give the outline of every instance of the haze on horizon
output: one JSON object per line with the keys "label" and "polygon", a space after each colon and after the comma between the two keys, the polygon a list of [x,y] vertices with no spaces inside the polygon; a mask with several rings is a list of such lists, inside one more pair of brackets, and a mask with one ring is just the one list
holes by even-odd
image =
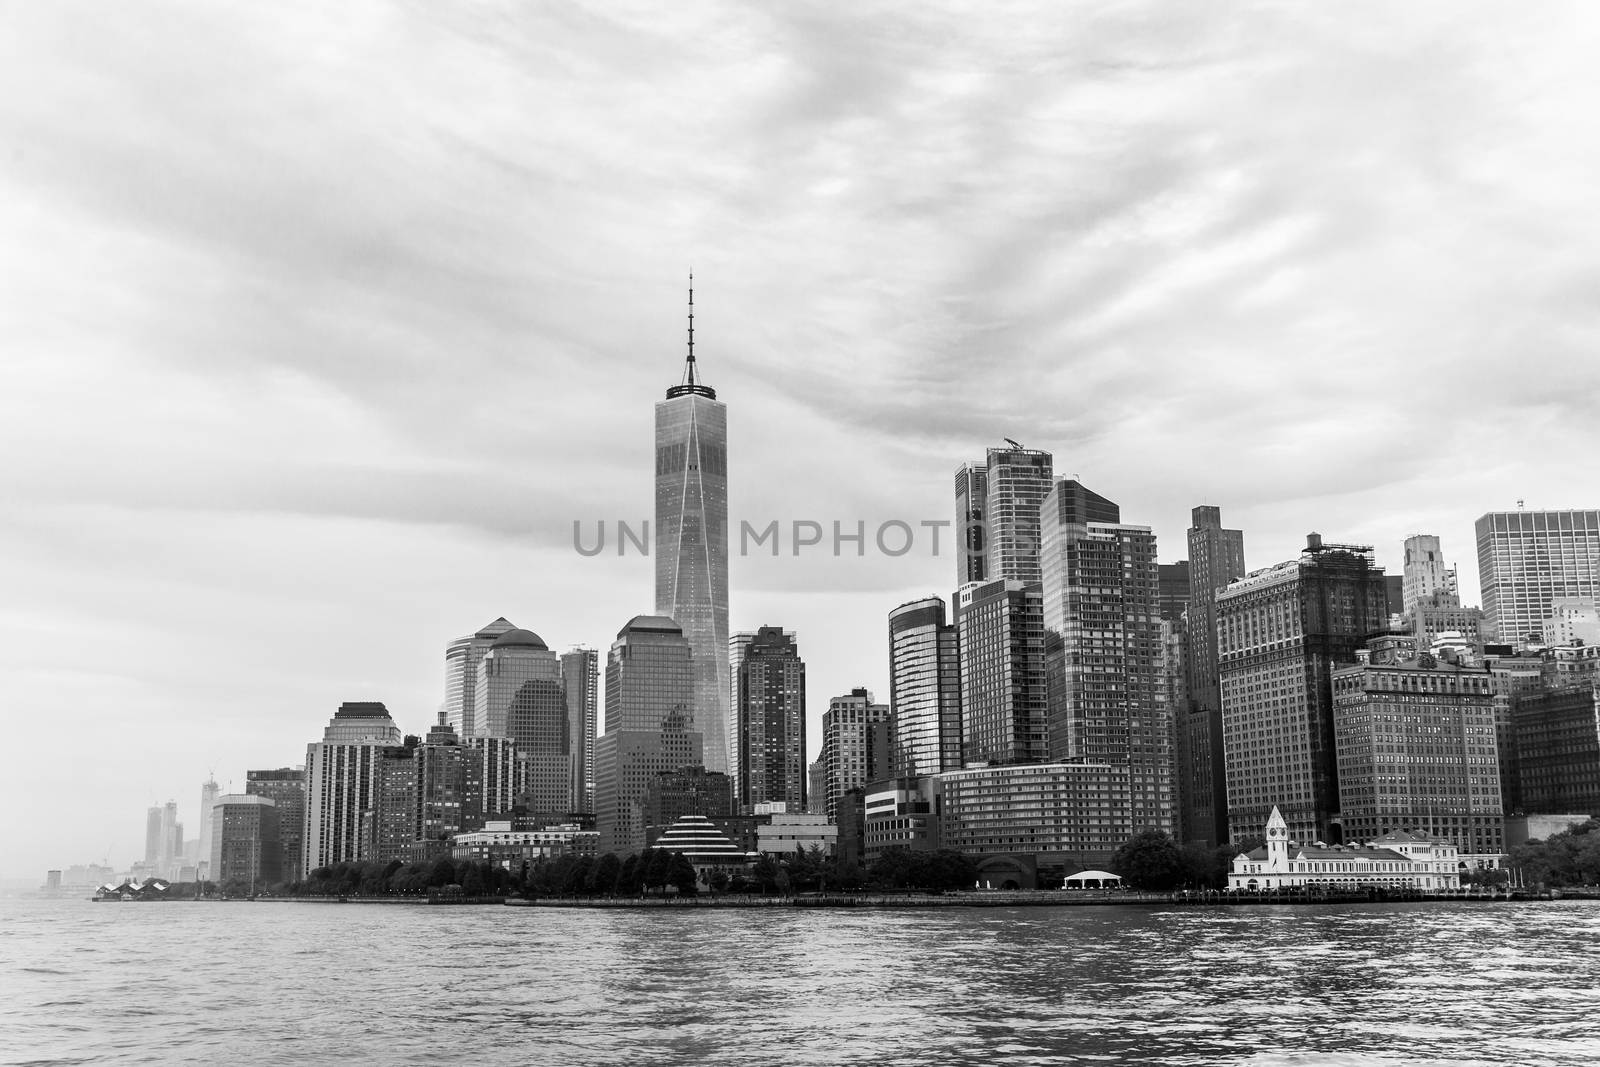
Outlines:
{"label": "haze on horizon", "polygon": [[[840,10],[826,3],[563,6],[293,2],[260,9],[164,3],[123,8],[67,2],[13,7],[0,40],[0,444],[3,725],[16,753],[0,802],[23,813],[0,875],[42,881],[45,868],[140,857],[146,807],[175,798],[193,837],[204,778],[242,789],[245,769],[298,764],[342,700],[384,700],[406,732],[424,732],[442,700],[444,644],[502,615],[560,647],[607,647],[626,619],[653,608],[649,558],[577,555],[571,525],[650,517],[652,406],[682,370],[687,271],[696,273],[696,356],[728,410],[731,524],[951,519],[951,471],[1007,437],[1054,452],[1055,463],[1157,531],[1163,561],[1182,559],[1191,506],[1217,503],[1257,568],[1294,556],[1308,531],[1373,546],[1392,571],[1406,535],[1436,532],[1475,603],[1474,518],[1490,509],[1596,507],[1600,140],[1593,59],[1600,15],[1585,5],[1377,5],[936,4]],[[900,602],[954,588],[954,555],[732,555],[731,627],[795,629],[808,666],[812,753],[827,697],[864,683],[886,700],[886,613]]]}

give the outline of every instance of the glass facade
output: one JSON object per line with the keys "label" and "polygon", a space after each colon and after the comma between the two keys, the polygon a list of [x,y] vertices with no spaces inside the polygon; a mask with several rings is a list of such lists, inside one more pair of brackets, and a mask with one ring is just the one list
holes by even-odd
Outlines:
{"label": "glass facade", "polygon": [[1018,448],[996,449],[987,450],[985,521],[987,536],[987,578],[1009,579],[1030,583],[1039,582],[1040,506],[1052,484],[1052,456],[1048,452]]}
{"label": "glass facade", "polygon": [[515,742],[525,770],[526,806],[538,816],[560,816],[570,811],[569,721],[566,690],[562,683],[560,658],[536,635],[527,630],[512,630],[498,638],[480,661],[475,701],[480,735],[509,737]]}
{"label": "glass facade", "polygon": [[568,716],[569,754],[569,812],[592,814],[594,810],[595,745],[598,734],[598,686],[599,682],[598,653],[594,649],[576,648],[561,655],[560,666]]}
{"label": "glass facade", "polygon": [[935,774],[961,767],[961,686],[958,636],[955,627],[946,623],[944,600],[934,597],[902,605],[889,615],[890,649],[891,713],[894,721],[893,776],[900,777]]}
{"label": "glass facade", "polygon": [[445,657],[445,702],[446,722],[462,737],[479,736],[475,704],[475,695],[479,661],[498,637],[516,628],[509,621],[502,617],[472,635],[458,638],[447,647]]}
{"label": "glass facade", "polygon": [[999,580],[966,585],[958,593],[957,623],[962,693],[962,765],[1042,762],[1046,757],[1046,698],[1043,654],[1044,636],[1041,586]]}
{"label": "glass facade", "polygon": [[700,386],[693,391],[675,390],[655,407],[655,611],[680,624],[693,655],[695,688],[691,711],[693,728],[704,735],[707,769],[726,772],[729,764],[731,683],[728,659],[728,569],[726,407]]}

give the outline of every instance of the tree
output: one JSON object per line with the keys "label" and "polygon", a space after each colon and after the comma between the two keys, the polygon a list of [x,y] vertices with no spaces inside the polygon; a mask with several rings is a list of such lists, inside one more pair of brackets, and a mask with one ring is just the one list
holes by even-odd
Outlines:
{"label": "tree", "polygon": [[455,864],[447,857],[441,857],[431,866],[427,882],[428,888],[437,888],[456,882]]}
{"label": "tree", "polygon": [[1181,851],[1168,835],[1158,830],[1148,830],[1140,833],[1123,844],[1113,856],[1112,865],[1114,872],[1122,876],[1124,883],[1133,888],[1159,891],[1173,889],[1183,880],[1185,872]]}
{"label": "tree", "polygon": [[639,857],[631,854],[623,860],[619,869],[614,892],[621,896],[638,896],[643,888]]}
{"label": "tree", "polygon": [[681,895],[693,895],[697,892],[698,874],[690,861],[680,852],[674,852],[671,856],[669,872],[669,881]]}
{"label": "tree", "polygon": [[463,894],[467,896],[483,896],[485,889],[481,872],[476,865],[469,865],[462,877],[461,886]]}
{"label": "tree", "polygon": [[592,895],[609,896],[615,891],[622,864],[615,854],[607,853],[595,863],[590,876],[588,890]]}
{"label": "tree", "polygon": [[751,871],[751,879],[759,888],[762,893],[769,894],[775,891],[778,887],[778,877],[781,870],[771,855],[763,853]]}
{"label": "tree", "polygon": [[652,849],[646,850],[642,864],[642,881],[646,889],[664,889],[671,877],[671,856],[664,849]]}

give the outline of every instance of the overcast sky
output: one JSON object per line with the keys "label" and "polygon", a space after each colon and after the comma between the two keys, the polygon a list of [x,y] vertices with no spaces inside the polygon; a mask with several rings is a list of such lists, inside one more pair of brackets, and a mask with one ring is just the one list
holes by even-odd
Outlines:
{"label": "overcast sky", "polygon": [[[1011,436],[1156,529],[1164,562],[1182,558],[1191,506],[1217,503],[1257,568],[1292,557],[1308,532],[1371,545],[1393,570],[1406,535],[1437,532],[1477,602],[1472,520],[1490,509],[1597,505],[1600,111],[1595,107],[1600,13],[1580,5],[1485,5],[859,4],[7,4],[0,15],[0,650],[8,760],[0,801],[16,817],[0,874],[42,881],[45,868],[142,855],[145,807],[174,797],[193,837],[206,773],[241,791],[246,768],[298,764],[342,700],[384,700],[407,732],[423,732],[442,702],[444,644],[504,614],[551,644],[606,647],[629,617],[653,610],[650,560],[575,554],[571,523],[650,518],[653,405],[682,370],[686,273],[696,273],[696,354],[728,410],[732,519],[918,521],[952,516],[951,470]],[[921,540],[907,556],[734,558],[731,626],[795,628],[808,664],[812,739],[828,696],[864,683],[887,699],[886,612],[910,598],[952,592],[955,562]]]}

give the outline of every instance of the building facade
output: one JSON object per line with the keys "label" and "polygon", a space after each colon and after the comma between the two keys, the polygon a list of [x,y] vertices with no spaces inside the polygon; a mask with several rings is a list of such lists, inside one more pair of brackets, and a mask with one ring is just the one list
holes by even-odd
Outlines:
{"label": "building facade", "polygon": [[1039,508],[1053,482],[1053,459],[1049,452],[1016,447],[987,449],[984,518],[986,533],[987,557],[985,580],[1010,579],[1028,584],[1039,582]]}
{"label": "building facade", "polygon": [[1301,558],[1251,573],[1216,595],[1225,775],[1230,840],[1263,835],[1271,811],[1280,807],[1294,840],[1340,843],[1338,772],[1333,725],[1332,671],[1338,666],[1355,663],[1370,636],[1387,631],[1387,601],[1382,570],[1374,564],[1371,547],[1327,544],[1313,533]]}
{"label": "building facade", "polygon": [[1520,791],[1521,810],[1529,815],[1584,814],[1600,817],[1600,685],[1590,682],[1560,686],[1542,686],[1536,691],[1522,693],[1513,698],[1512,721]]}
{"label": "building facade", "polygon": [[246,794],[271,799],[278,815],[280,850],[279,868],[281,880],[290,884],[304,879],[303,839],[306,803],[305,768],[287,768],[252,770],[246,772]]}
{"label": "building facade", "polygon": [[955,471],[955,521],[957,565],[957,585],[987,580],[988,575],[987,529],[985,520],[987,504],[987,463],[964,463]]}
{"label": "building facade", "polygon": [[1088,514],[1074,503],[1081,487],[1059,482],[1042,507],[1043,620],[1046,633],[1045,663],[1048,682],[1048,755],[1053,763],[1116,764],[1128,768],[1128,788],[1113,799],[1127,805],[1126,818],[1136,828],[1175,833],[1173,751],[1174,719],[1167,701],[1155,536],[1148,527],[1080,520]]}
{"label": "building facade", "polygon": [[831,823],[841,818],[840,806],[847,793],[889,775],[893,761],[894,739],[893,719],[890,706],[874,702],[872,694],[864,688],[855,688],[850,693],[832,698],[822,720],[823,737],[819,761],[822,765],[822,811]]}
{"label": "building facade", "polygon": [[1485,625],[1497,642],[1516,644],[1542,641],[1543,624],[1557,599],[1600,597],[1600,510],[1490,512],[1476,521],[1477,551]]}
{"label": "building facade", "polygon": [[650,781],[660,773],[703,764],[703,736],[693,727],[697,677],[686,632],[672,619],[659,616],[637,616],[622,628],[609,651],[606,670],[605,732],[597,742],[596,779],[596,824],[602,853],[630,854],[645,847],[641,803]]}
{"label": "building facade", "polygon": [[896,776],[926,775],[961,767],[961,689],[958,635],[955,627],[947,623],[944,600],[935,596],[901,605],[889,614],[891,709],[893,724],[892,774]]}
{"label": "building facade", "polygon": [[962,765],[1045,761],[1047,749],[1044,658],[1043,588],[1013,580],[999,579],[963,585],[957,594],[956,622],[960,671]]}
{"label": "building facade", "polygon": [[530,811],[552,818],[571,812],[571,776],[568,696],[561,676],[560,659],[535,632],[516,628],[499,636],[480,659],[475,700],[479,735],[512,738],[525,771],[524,802]]}
{"label": "building facade", "polygon": [[793,632],[764,625],[744,645],[735,681],[735,734],[737,803],[742,811],[752,811],[757,804],[782,801],[791,812],[804,812],[807,793],[806,752],[806,672]]}
{"label": "building facade", "polygon": [[658,615],[671,618],[680,626],[692,652],[695,689],[689,718],[691,728],[704,736],[706,768],[726,772],[729,763],[730,671],[727,657],[728,633],[727,429],[726,410],[713,389],[700,381],[693,349],[693,320],[691,287],[688,354],[681,383],[668,389],[664,400],[655,405],[655,610]]}
{"label": "building facade", "polygon": [[586,815],[594,813],[594,767],[599,715],[599,670],[597,650],[579,647],[562,654],[560,658],[560,674],[565,697],[568,721],[568,811]]}
{"label": "building facade", "polygon": [[1501,801],[1493,687],[1487,672],[1438,664],[1409,637],[1383,637],[1369,642],[1368,661],[1333,671],[1333,710],[1340,813],[1345,839],[1371,841],[1393,830],[1405,830],[1453,843],[1460,852],[1486,855],[1504,852],[1504,814]]}
{"label": "building facade", "polygon": [[1021,854],[1041,857],[1039,864],[1079,870],[1104,866],[1116,850],[1137,832],[1126,799],[1133,790],[1129,766],[1087,762],[1013,765],[952,771],[939,775],[942,800],[942,845],[970,855]]}
{"label": "building facade", "polygon": [[1377,888],[1439,892],[1460,887],[1458,850],[1454,843],[1404,831],[1393,831],[1365,844],[1337,845],[1292,841],[1286,820],[1274,808],[1265,825],[1265,845],[1235,857],[1229,875],[1228,890],[1249,892],[1301,888],[1319,888],[1325,891],[1355,891]]}
{"label": "building facade", "polygon": [[208,859],[213,881],[220,887],[238,887],[250,892],[275,884],[282,879],[281,862],[280,815],[271,799],[263,796],[244,794],[218,795],[212,809],[211,852]]}
{"label": "building facade", "polygon": [[302,836],[303,848],[301,869],[304,874],[338,862],[364,859],[367,840],[363,830],[367,814],[372,811],[376,797],[378,762],[384,749],[400,744],[403,738],[384,705],[377,702],[347,702],[341,705],[325,730],[323,741],[308,745],[306,764],[306,802]]}
{"label": "building facade", "polygon": [[447,646],[445,654],[445,701],[446,721],[462,738],[479,736],[475,703],[479,661],[498,637],[516,628],[502,616],[473,634],[458,638]]}
{"label": "building facade", "polygon": [[1180,821],[1188,840],[1214,846],[1228,839],[1228,832],[1218,660],[1216,594],[1246,573],[1242,531],[1223,528],[1218,506],[1193,507],[1192,524],[1187,533],[1190,585],[1186,627],[1187,708],[1178,717],[1178,748],[1180,799],[1184,809]]}

